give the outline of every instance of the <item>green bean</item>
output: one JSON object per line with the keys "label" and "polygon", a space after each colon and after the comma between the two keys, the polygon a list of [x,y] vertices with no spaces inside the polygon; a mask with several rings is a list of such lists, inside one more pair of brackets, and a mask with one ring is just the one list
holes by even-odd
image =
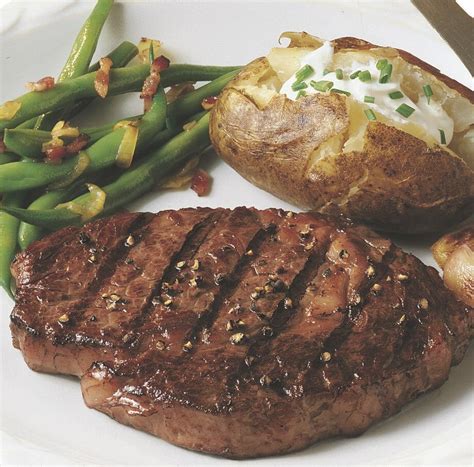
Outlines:
{"label": "green bean", "polygon": [[[74,42],[69,56],[57,80],[59,82],[80,76],[88,72],[89,65],[96,49],[100,33],[113,5],[114,0],[98,0],[94,8],[79,32]],[[55,122],[59,120],[58,115],[49,116],[47,123],[44,114],[37,118],[34,127],[36,129],[50,129]]]}
{"label": "green bean", "polygon": [[[97,98],[87,98],[69,105],[64,109],[46,114],[39,128],[49,130],[60,120],[69,120],[83,110],[92,102]],[[138,48],[132,43],[125,41],[112,51],[108,56],[113,62],[112,68],[118,68],[123,67],[129,63],[131,59],[135,57],[138,53]],[[99,67],[99,62],[90,67],[89,71],[96,71]]]}
{"label": "green bean", "polygon": [[120,122],[125,121],[132,121],[137,120],[143,117],[143,114],[137,115],[117,120],[111,123],[105,124],[99,127],[85,128],[80,131],[89,136],[89,145],[94,143],[105,136],[113,131],[115,126]]}
{"label": "green bean", "polygon": [[217,96],[223,88],[238,72],[238,70],[234,70],[221,76],[207,84],[187,94],[176,100],[169,105],[168,113],[174,117],[178,121],[179,121],[202,109],[201,104],[203,99],[210,96]]}
{"label": "green bean", "polygon": [[[0,175],[0,184],[3,192],[24,190],[47,185],[65,178],[70,178],[76,168],[80,154],[78,154],[57,165],[29,162],[15,162],[1,166]],[[125,128],[118,128],[104,137],[88,148],[86,152],[90,159],[90,163],[83,173],[85,174],[111,166],[115,163],[117,153],[125,132]],[[164,127],[166,118],[166,98],[162,86],[154,97],[152,107],[140,121],[136,150],[139,151],[148,146],[155,133]]]}
{"label": "green bean", "polygon": [[[6,213],[9,215],[13,216],[17,219],[48,230],[56,230],[71,225],[81,225],[81,216],[65,208],[55,209],[31,210],[20,208],[3,205],[0,204],[0,214]],[[1,231],[1,217],[0,219],[0,233]],[[16,239],[16,231],[15,233],[15,241]]]}
{"label": "green bean", "polygon": [[[18,165],[9,167],[5,166],[0,169],[0,183],[4,187],[4,191],[33,188],[46,185],[62,178],[71,172],[74,167],[69,161],[59,165],[43,167],[44,164],[22,163],[23,165]],[[201,109],[201,103],[203,96],[213,95],[218,94],[228,81],[234,76],[234,71],[218,78],[212,82],[180,98],[169,106],[168,121],[176,125],[179,123],[174,116],[174,112],[178,112],[179,117],[189,116],[198,109]],[[104,155],[106,151],[98,153],[92,149],[95,145],[91,146],[87,151],[91,159],[91,165],[87,168],[87,173],[112,165],[115,161],[115,153],[111,154],[112,148],[117,147],[112,144],[108,149],[109,152],[107,157]],[[110,139],[105,139],[106,143],[101,140],[94,144],[100,144],[105,146],[110,144]],[[123,136],[123,129],[112,132],[116,135],[121,131]],[[187,105],[182,105],[180,101],[185,101]],[[139,153],[142,148],[138,147],[136,152]],[[104,138],[112,138],[109,134]],[[35,169],[38,169],[35,177]],[[70,163],[65,167],[63,166],[67,163]],[[154,146],[157,144],[152,142]]]}
{"label": "green bean", "polygon": [[82,27],[75,40],[69,56],[57,80],[61,81],[77,77],[86,73],[89,67],[92,57],[95,52],[101,30],[109,14],[114,2],[113,0],[98,0],[96,5]]}
{"label": "green bean", "polygon": [[[51,89],[43,92],[30,92],[16,99],[21,105],[14,117],[8,120],[4,119],[0,120],[0,132],[7,128],[14,128],[24,121],[34,116],[65,107],[70,103],[85,98],[97,96],[94,86],[95,73],[89,73],[82,76],[62,82]],[[235,67],[222,67],[176,64],[161,72],[161,83],[164,88],[184,81],[207,81],[215,79],[237,68]],[[144,80],[149,74],[149,65],[139,65],[131,67],[111,69],[108,95],[114,95],[141,90]]]}
{"label": "green bean", "polygon": [[[195,90],[179,98],[168,106],[168,117],[179,122],[200,110],[202,100],[206,97],[219,94],[222,89],[235,75],[238,71],[232,71]],[[41,146],[45,142],[51,139],[50,133],[37,130],[7,129],[4,134],[4,141],[8,148],[25,158],[42,158]],[[104,125],[96,128],[84,129],[81,132],[88,135],[90,138],[89,144],[93,144],[99,139],[112,131],[114,126],[119,120],[113,123]],[[140,118],[140,116],[133,116],[121,120],[134,120]]]}
{"label": "green bean", "polygon": [[[47,113],[40,127],[50,129],[58,120],[68,120],[81,111],[94,100],[90,98],[76,102],[65,109],[55,112]],[[113,68],[118,68],[123,67],[129,63],[138,53],[138,49],[135,45],[128,41],[124,41],[106,56],[112,60]],[[33,129],[37,121],[37,117],[34,117],[17,126],[17,128],[26,129]],[[97,71],[99,67],[99,61],[90,67],[88,71],[93,72]]]}
{"label": "green bean", "polygon": [[[124,41],[108,54],[105,56],[111,59],[114,68],[122,67],[126,65],[138,54],[138,50],[137,46],[129,41]],[[88,72],[94,72],[98,70],[100,66],[99,61],[89,67]]]}
{"label": "green bean", "polygon": [[[124,41],[106,56],[112,60],[114,68],[124,67],[126,65],[137,55],[138,51],[137,47],[129,41]],[[60,111],[61,113],[53,123],[53,124],[62,119],[64,120],[68,120],[81,111],[92,102],[93,98],[84,99],[73,104],[69,107]],[[33,117],[17,126],[16,128],[25,129],[33,129],[37,121],[37,117]],[[88,71],[93,72],[97,71],[99,67],[99,62],[97,62],[91,66]],[[54,120],[50,117],[51,113],[48,113],[46,118]],[[45,128],[47,122],[43,122],[42,127]]]}
{"label": "green bean", "polygon": [[[4,288],[7,292],[13,298],[10,285],[11,285],[11,277],[10,266],[16,252],[17,244],[17,233],[19,225],[19,220],[15,217],[5,212],[0,212],[0,286]],[[21,206],[26,196],[26,193],[16,193],[12,192],[3,196],[0,206],[14,208]]]}
{"label": "green bean", "polygon": [[18,161],[19,157],[15,154],[8,152],[4,152],[6,153],[0,153],[0,165],[6,164],[12,162]]}
{"label": "green bean", "polygon": [[50,141],[52,137],[50,132],[38,130],[17,128],[15,129],[6,129],[4,133],[4,142],[11,151],[24,158],[39,159],[43,158],[44,154],[42,152],[42,145],[48,141]]}
{"label": "green bean", "polygon": [[[45,193],[30,204],[27,209],[38,211],[54,208],[58,204],[78,195],[85,190],[85,186],[83,182],[76,183],[65,189],[54,190]],[[26,249],[30,244],[42,237],[45,232],[45,230],[37,226],[25,222],[21,222],[18,231],[18,241],[19,245],[22,250]]]}
{"label": "green bean", "polygon": [[[108,215],[126,204],[136,199],[156,185],[162,182],[194,155],[203,151],[210,143],[208,131],[209,116],[207,112],[192,129],[180,133],[161,147],[148,154],[140,164],[133,168],[126,171],[113,182],[102,188],[107,195],[104,208],[99,216]],[[38,211],[7,207],[1,207],[0,211],[7,212],[26,222],[53,230],[68,225],[80,225],[82,221],[81,216],[65,208],[49,209]],[[85,194],[73,200],[77,206],[87,206],[91,199],[90,194]]]}
{"label": "green bean", "polygon": [[[50,131],[16,128],[14,129],[6,129],[4,133],[4,142],[10,150],[24,158],[31,159],[43,159],[44,155],[42,151],[42,145],[53,138]],[[80,132],[89,136],[88,146],[93,144],[103,137],[112,132],[115,125],[119,122],[125,120],[136,120],[143,115],[139,115],[119,120],[99,127],[85,128]]]}
{"label": "green bean", "polygon": [[[182,132],[163,146],[152,152],[136,167],[123,173],[116,181],[103,188],[107,195],[104,209],[101,215],[107,215],[128,203],[136,199],[151,189],[158,183],[162,182],[174,171],[180,167],[192,156],[203,151],[210,143],[208,131],[209,119],[209,114],[205,114],[191,130]],[[86,194],[76,198],[76,204],[86,206],[90,201],[90,194]]]}
{"label": "green bean", "polygon": [[[116,178],[118,174],[122,173],[122,169],[117,168],[115,169],[95,173],[93,177],[81,177],[75,182],[67,188],[49,191],[41,195],[28,206],[27,211],[31,210],[40,211],[53,208],[58,204],[69,200],[87,191],[86,186],[86,182],[97,184],[98,183],[108,183]],[[39,239],[50,229],[49,225],[44,228],[21,221],[18,233],[18,243],[23,250],[29,246],[33,242]],[[165,130],[162,133],[169,131]]]}

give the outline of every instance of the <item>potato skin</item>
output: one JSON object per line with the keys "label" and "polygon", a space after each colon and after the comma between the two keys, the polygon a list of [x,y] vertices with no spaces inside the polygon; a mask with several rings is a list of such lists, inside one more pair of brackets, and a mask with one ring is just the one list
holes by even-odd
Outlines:
{"label": "potato skin", "polygon": [[[463,219],[474,211],[474,173],[460,157],[438,145],[430,147],[424,141],[396,128],[380,122],[370,122],[365,133],[363,150],[346,153],[332,153],[310,163],[310,157],[315,147],[332,137],[342,134],[348,129],[349,120],[344,97],[335,94],[325,95],[321,94],[309,95],[294,102],[281,95],[276,96],[261,109],[241,89],[240,83],[253,73],[262,74],[262,67],[270,66],[264,57],[249,64],[222,92],[212,112],[210,126],[211,141],[220,157],[253,184],[301,208],[330,213],[341,213],[355,220],[368,224],[378,230],[413,234],[440,230]],[[368,43],[350,38],[342,38],[340,43],[341,47],[366,48]],[[464,87],[464,97],[472,98]],[[425,62],[417,61],[418,67]]]}

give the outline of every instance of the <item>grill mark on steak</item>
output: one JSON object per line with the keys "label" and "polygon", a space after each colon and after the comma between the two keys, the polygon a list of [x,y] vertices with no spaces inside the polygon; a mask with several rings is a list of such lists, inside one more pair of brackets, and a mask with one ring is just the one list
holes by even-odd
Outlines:
{"label": "grill mark on steak", "polygon": [[[20,327],[36,330],[36,333],[45,333],[49,335],[65,332],[72,327],[70,321],[66,326],[57,321],[60,316],[65,315],[73,308],[84,300],[86,291],[96,280],[97,272],[104,263],[104,256],[108,256],[110,244],[119,244],[123,235],[127,232],[132,224],[142,216],[135,214],[124,213],[117,216],[118,224],[110,224],[105,220],[101,220],[87,226],[81,231],[81,235],[87,235],[90,241],[86,244],[80,241],[78,228],[66,230],[71,234],[66,240],[54,261],[49,263],[50,273],[45,275],[42,268],[42,261],[41,248],[44,241],[36,243],[19,255],[19,260],[25,261],[25,266],[20,269],[14,266],[13,271],[15,279],[19,278],[19,290],[17,296],[16,305],[12,313],[12,321]],[[64,238],[61,232],[56,232],[49,237],[48,243],[60,243]],[[70,275],[79,274],[74,281],[69,280]],[[31,308],[36,311],[30,313]]]}
{"label": "grill mark on steak", "polygon": [[[56,258],[61,249],[70,241],[75,238],[76,230],[73,226],[63,230],[61,237],[54,242],[45,242],[40,240],[30,247],[29,253],[33,249],[39,249],[38,261],[34,262],[29,261],[31,257],[25,251],[17,255],[12,263],[12,269],[18,286],[24,285],[28,284],[32,276],[37,280],[47,278],[53,271],[51,271],[51,264]],[[17,267],[18,263],[22,264],[21,273]]]}
{"label": "grill mark on steak", "polygon": [[178,272],[176,265],[178,261],[188,261],[193,258],[199,248],[220,220],[223,214],[223,210],[210,211],[208,215],[198,222],[194,224],[187,234],[185,240],[180,249],[175,252],[171,257],[162,275],[156,282],[147,298],[146,303],[140,313],[130,324],[129,328],[136,336],[129,338],[130,345],[137,347],[139,344],[140,334],[144,331],[140,328],[144,326],[146,318],[151,312],[154,305],[154,300],[159,300],[159,291],[163,288],[163,284],[172,284],[177,280]]}
{"label": "grill mark on steak", "polygon": [[[139,325],[145,318],[146,308],[152,298],[158,283],[163,280],[164,271],[169,268],[175,255],[180,252],[194,227],[210,215],[209,211],[198,211],[191,209],[183,211],[184,216],[178,216],[175,212],[165,211],[153,216],[152,220],[143,229],[130,239],[129,253],[123,261],[119,261],[114,274],[110,279],[102,284],[95,301],[88,307],[83,318],[85,324],[83,328],[85,334],[94,335],[101,335],[104,339],[121,347],[127,347],[130,351],[135,347],[136,341],[135,337]],[[180,228],[172,237],[168,232],[179,224]]]}
{"label": "grill mark on steak", "polygon": [[[267,385],[281,393],[286,393],[295,397],[300,397],[304,394],[306,375],[312,366],[320,364],[322,355],[331,358],[334,351],[332,348],[351,331],[351,318],[354,319],[363,302],[361,296],[367,294],[370,287],[381,272],[379,268],[376,275],[369,279],[364,273],[369,265],[366,252],[368,247],[365,243],[353,239],[349,242],[345,234],[332,234],[330,243],[325,250],[315,278],[308,284],[304,294],[300,299],[301,305],[298,313],[294,314],[284,331],[284,338],[276,337],[252,370],[252,384],[260,384]],[[347,378],[343,373],[335,381]],[[314,308],[313,303],[323,305]],[[289,334],[293,339],[288,339]],[[353,270],[357,271],[355,276]],[[287,355],[291,356],[289,361]],[[332,296],[337,297],[336,301]]]}
{"label": "grill mark on steak", "polygon": [[[318,379],[321,386],[325,385],[336,394],[340,394],[358,379],[360,378],[360,367],[353,368],[350,363],[350,358],[346,358],[343,348],[347,344],[347,340],[359,335],[367,326],[370,317],[379,314],[378,310],[389,309],[393,311],[392,306],[387,304],[387,298],[383,295],[386,284],[394,279],[394,272],[389,266],[395,259],[394,246],[383,253],[372,277],[367,277],[361,284],[358,293],[361,301],[355,305],[350,304],[342,310],[343,316],[343,321],[325,340],[322,347],[330,356],[330,360],[326,361],[321,356],[313,361],[310,369],[305,376],[304,387],[315,385],[314,378]],[[364,354],[364,361],[373,357],[376,353],[372,352],[372,355]],[[358,355],[362,354],[362,349],[358,348]],[[372,311],[367,311],[370,306]]]}
{"label": "grill mark on steak", "polygon": [[[199,318],[195,328],[190,333],[188,339],[192,342],[201,342],[206,340],[206,330],[212,326],[218,317],[223,304],[232,294],[239,285],[244,274],[251,265],[251,259],[254,255],[258,256],[262,246],[276,230],[276,225],[272,224],[268,226],[263,226],[257,232],[248,244],[246,250],[254,252],[252,256],[245,254],[241,255],[234,268],[229,275],[220,281],[220,289],[215,297],[208,313],[204,314]],[[254,216],[257,223],[259,222],[258,218]]]}
{"label": "grill mark on steak", "polygon": [[[124,260],[129,254],[130,248],[126,243],[130,236],[136,236],[138,232],[145,228],[152,219],[152,215],[140,214],[132,223],[123,236],[119,237],[119,241],[108,250],[103,252],[100,256],[101,259],[96,272],[95,276],[84,292],[86,297],[78,302],[74,307],[67,312],[68,320],[64,327],[64,333],[54,335],[53,342],[56,345],[63,345],[73,342],[79,345],[101,345],[112,346],[112,344],[103,339],[94,339],[76,332],[68,332],[68,326],[74,326],[81,317],[85,309],[93,303],[102,284],[115,273],[118,263]],[[91,253],[95,255],[100,253]]]}
{"label": "grill mark on steak", "polygon": [[[180,364],[180,372],[187,374],[186,381],[172,382],[173,394],[167,396],[197,406],[201,410],[216,412],[226,410],[230,397],[226,388],[230,385],[226,380],[235,380],[246,357],[247,347],[260,338],[268,339],[273,331],[269,325],[272,317],[278,305],[285,296],[288,282],[292,282],[294,278],[303,267],[312,247],[313,237],[310,231],[306,232],[309,223],[314,225],[314,215],[301,214],[297,222],[291,218],[282,218],[282,214],[269,210],[261,221],[265,224],[272,223],[276,225],[277,230],[269,235],[259,247],[248,249],[254,254],[248,255],[250,267],[239,273],[239,288],[229,292],[212,325],[206,333],[206,341],[197,347],[186,364]],[[269,278],[275,276],[268,284],[273,284],[277,289],[265,294],[263,287]],[[203,394],[202,388],[207,388],[206,380],[212,381],[213,392]],[[205,374],[193,371],[193,368],[203,368],[204,364],[210,368]],[[257,289],[261,290],[258,299],[250,299]],[[166,372],[166,385],[174,377]],[[319,228],[319,237],[327,227],[324,223],[325,228]],[[302,239],[299,232],[304,232]],[[154,386],[161,383],[154,381]],[[315,225],[308,230],[316,229]],[[280,265],[286,267],[282,271]],[[309,244],[311,248],[304,248]]]}
{"label": "grill mark on steak", "polygon": [[[269,352],[271,344],[284,330],[289,321],[298,313],[301,298],[305,293],[308,286],[314,278],[324,261],[328,246],[328,242],[324,242],[317,250],[312,252],[306,261],[303,267],[294,278],[292,282],[289,286],[288,291],[284,298],[279,302],[275,311],[270,321],[270,325],[273,330],[273,335],[268,338],[262,336],[250,346],[237,374],[229,382],[227,390],[229,397],[232,397],[239,388],[241,382],[247,383],[251,380],[254,366],[261,358],[261,357]],[[267,374],[259,374],[256,380],[262,385],[268,386],[273,390],[280,394],[284,392],[282,384],[278,379],[272,380]],[[291,305],[287,300],[291,300]],[[253,378],[255,381],[255,374]]]}
{"label": "grill mark on steak", "polygon": [[145,327],[147,337],[141,346],[150,347],[148,340],[154,341],[158,338],[165,346],[165,358],[180,357],[187,358],[194,349],[196,336],[202,323],[208,319],[215,300],[222,291],[223,283],[216,281],[216,275],[224,275],[228,277],[246,250],[249,243],[261,227],[252,211],[237,208],[235,211],[225,210],[219,221],[219,229],[211,230],[205,239],[191,256],[185,260],[181,257],[177,257],[178,265],[182,265],[178,272],[176,285],[168,290],[161,291],[171,302],[168,307],[163,303],[157,303],[153,310],[151,318]]}

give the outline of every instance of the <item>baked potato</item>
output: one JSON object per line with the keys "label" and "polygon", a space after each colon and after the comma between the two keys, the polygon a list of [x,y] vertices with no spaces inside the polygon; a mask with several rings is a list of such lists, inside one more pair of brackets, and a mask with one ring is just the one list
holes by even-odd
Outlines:
{"label": "baked potato", "polygon": [[267,57],[256,59],[244,68],[224,89],[212,111],[210,127],[211,140],[220,157],[252,183],[301,208],[330,213],[340,213],[380,230],[407,233],[437,231],[468,216],[474,208],[474,92],[405,51],[371,44],[363,40],[348,37],[325,41],[304,33],[283,33],[282,37],[290,39],[289,47],[273,48]]}

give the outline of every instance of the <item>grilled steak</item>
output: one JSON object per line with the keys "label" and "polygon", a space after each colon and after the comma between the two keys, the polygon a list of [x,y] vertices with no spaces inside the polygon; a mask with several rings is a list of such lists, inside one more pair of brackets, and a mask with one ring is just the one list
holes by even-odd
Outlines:
{"label": "grilled steak", "polygon": [[269,455],[300,449],[316,441],[333,435],[358,435],[376,421],[396,413],[405,403],[446,381],[450,367],[462,359],[470,337],[472,310],[458,302],[442,283],[436,271],[364,227],[353,225],[347,220],[308,213],[295,214],[281,211],[240,208],[232,210],[199,208],[149,214],[127,213],[94,222],[82,228],[66,228],[37,242],[17,257],[12,270],[17,281],[16,304],[10,319],[13,341],[33,370],[80,376],[85,403],[120,421],[187,448],[235,458]]}

